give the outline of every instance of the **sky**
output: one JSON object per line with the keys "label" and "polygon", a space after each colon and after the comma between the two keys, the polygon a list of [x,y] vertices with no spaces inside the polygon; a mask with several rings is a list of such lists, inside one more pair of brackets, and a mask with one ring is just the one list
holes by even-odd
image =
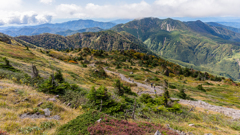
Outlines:
{"label": "sky", "polygon": [[31,25],[47,23],[54,23],[67,21],[71,20],[82,19],[91,19],[101,21],[108,21],[118,19],[137,19],[147,17],[170,18],[176,18],[183,21],[202,19],[206,21],[239,21],[240,15],[240,0],[0,0],[0,25],[4,26],[19,25]]}

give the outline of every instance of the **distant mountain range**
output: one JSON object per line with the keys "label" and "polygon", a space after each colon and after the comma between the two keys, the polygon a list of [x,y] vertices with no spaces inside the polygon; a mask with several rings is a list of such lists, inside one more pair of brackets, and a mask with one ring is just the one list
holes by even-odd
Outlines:
{"label": "distant mountain range", "polygon": [[[223,25],[219,23],[213,22],[207,22],[207,24],[215,27],[219,27],[224,28],[230,30],[234,32],[240,33],[240,28],[237,28],[229,26]],[[228,24],[230,23],[225,23]],[[239,25],[240,27],[240,24]]]}
{"label": "distant mountain range", "polygon": [[101,29],[109,29],[116,25],[115,23],[109,22],[99,22],[91,20],[77,20],[75,21],[71,21],[62,23],[50,24],[43,24],[34,26],[16,27],[11,27],[7,29],[1,30],[0,31],[1,32],[10,36],[14,36],[12,37],[23,35],[31,36],[32,35],[38,35],[44,33],[60,34],[62,33],[65,35],[69,35],[65,32],[62,31],[67,31],[71,33],[75,33],[72,31],[82,31],[86,32],[81,29],[92,28],[85,31],[89,31],[93,30],[94,33],[96,30],[97,29],[93,27],[97,27]]}
{"label": "distant mountain range", "polygon": [[108,51],[115,50],[119,50],[121,49],[126,50],[133,49],[142,52],[150,54],[154,54],[147,48],[148,47],[132,35],[126,32],[120,32],[120,33],[109,30],[107,31],[95,32],[91,32],[79,33],[69,36],[64,37],[64,36],[53,34],[44,34],[32,36],[21,36],[14,38],[18,41],[26,45],[23,41],[37,46],[49,49],[59,49],[59,50],[71,48],[87,47],[100,50],[104,50]]}
{"label": "distant mountain range", "polygon": [[[183,66],[192,67],[199,70],[212,72],[219,75],[228,77],[234,80],[240,80],[240,33],[232,31],[232,27],[230,27],[215,23],[205,23],[199,20],[197,21],[183,22],[169,18],[168,19],[148,18],[141,19],[136,19],[124,24],[119,24],[111,28],[111,30],[103,31],[103,28],[99,27],[82,29],[83,30],[64,30],[56,33],[60,35],[52,34],[44,34],[32,36],[21,36],[14,38],[24,44],[32,44],[49,49],[60,49],[84,47],[88,47],[96,49],[108,50],[129,49],[134,49],[146,53],[158,55]],[[88,32],[90,31],[96,31],[94,32]]]}
{"label": "distant mountain range", "polygon": [[98,27],[91,27],[93,28],[89,28],[77,30],[69,30],[56,32],[56,34],[64,36],[69,36],[77,33],[90,32],[98,32],[103,30],[105,30]]}
{"label": "distant mountain range", "polygon": [[144,43],[151,50],[155,53],[161,56],[180,64],[184,66],[191,66],[202,70],[214,72],[217,74],[229,77],[235,80],[240,79],[239,65],[240,53],[240,34],[227,29],[222,27],[217,27],[204,23],[200,21],[183,22],[171,19],[170,18],[162,20],[157,18],[145,18],[143,19],[137,19],[125,24],[117,25],[111,29],[119,32],[124,31],[129,33],[133,35]]}

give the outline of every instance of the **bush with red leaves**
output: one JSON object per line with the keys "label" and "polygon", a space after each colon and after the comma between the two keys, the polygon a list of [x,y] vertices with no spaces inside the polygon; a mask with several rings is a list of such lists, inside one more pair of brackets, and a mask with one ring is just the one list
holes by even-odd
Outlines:
{"label": "bush with red leaves", "polygon": [[0,135],[9,135],[7,132],[0,129]]}
{"label": "bush with red leaves", "polygon": [[177,133],[175,133],[165,128],[159,124],[145,123],[131,123],[123,120],[119,120],[113,119],[104,118],[101,122],[89,127],[88,128],[89,133],[93,135],[104,135],[108,134],[115,135],[144,135],[148,133],[154,133],[158,130],[163,133],[170,135],[177,135]]}

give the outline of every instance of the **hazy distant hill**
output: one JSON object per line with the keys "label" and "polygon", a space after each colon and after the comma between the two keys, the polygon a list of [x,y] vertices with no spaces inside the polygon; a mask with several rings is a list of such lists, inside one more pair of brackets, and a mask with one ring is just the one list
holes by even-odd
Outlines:
{"label": "hazy distant hill", "polygon": [[214,22],[207,22],[207,24],[215,27],[219,27],[227,29],[235,32],[240,33],[240,28],[236,28],[234,27],[224,25]]}
{"label": "hazy distant hill", "polygon": [[88,32],[98,32],[104,30],[98,27],[92,27],[94,28],[89,28],[77,30],[69,30],[56,32],[56,34],[64,36],[69,36],[77,33]]}
{"label": "hazy distant hill", "polygon": [[240,22],[216,22],[223,25],[232,27],[236,28],[240,28]]}
{"label": "hazy distant hill", "polygon": [[44,24],[33,26],[17,27],[12,27],[8,29],[2,30],[0,30],[0,32],[11,36],[30,35],[36,35],[44,33],[50,33],[54,34],[58,32],[69,30],[75,31],[76,30],[85,29],[87,28],[98,27],[102,29],[107,29],[111,28],[117,24],[110,22],[99,22],[91,20],[74,20],[76,21],[71,21],[62,23],[50,24]]}

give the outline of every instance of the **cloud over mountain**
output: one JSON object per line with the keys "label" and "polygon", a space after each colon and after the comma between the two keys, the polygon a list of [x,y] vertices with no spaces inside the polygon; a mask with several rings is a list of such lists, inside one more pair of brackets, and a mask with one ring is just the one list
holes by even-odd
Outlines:
{"label": "cloud over mountain", "polygon": [[112,18],[116,17],[121,18],[134,18],[150,16],[165,17],[197,17],[220,16],[235,16],[239,17],[238,11],[240,13],[239,4],[240,6],[240,1],[232,0],[227,1],[225,0],[166,0],[155,0],[152,4],[145,1],[137,2],[139,3],[122,4],[116,5],[110,4],[104,5],[100,5],[92,3],[89,3],[84,6],[75,4],[62,4],[56,7],[59,15],[63,13],[64,14],[68,13],[68,15],[75,17],[98,18]]}
{"label": "cloud over mountain", "polygon": [[48,14],[39,14],[32,11],[28,12],[22,12],[24,13],[18,12],[12,12],[7,15],[9,16],[5,18],[1,18],[0,20],[0,24],[39,24],[51,22],[52,18],[52,15]]}

